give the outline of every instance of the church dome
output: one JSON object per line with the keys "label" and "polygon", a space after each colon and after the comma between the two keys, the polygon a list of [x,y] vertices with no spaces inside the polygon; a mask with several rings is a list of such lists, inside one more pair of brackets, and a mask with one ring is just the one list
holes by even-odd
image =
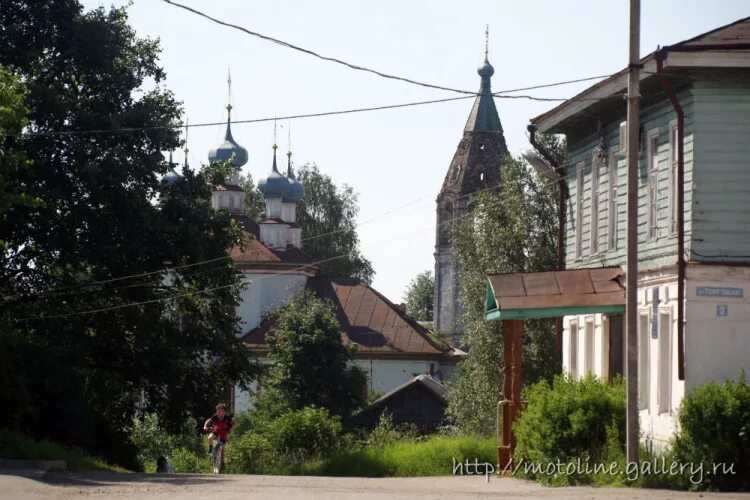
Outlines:
{"label": "church dome", "polygon": [[248,153],[246,149],[238,144],[234,139],[231,132],[230,121],[228,118],[224,141],[211,149],[208,156],[209,162],[229,161],[234,168],[239,168],[247,163],[248,159]]}
{"label": "church dome", "polygon": [[259,179],[258,184],[258,188],[264,196],[266,198],[286,198],[289,193],[291,185],[289,179],[278,171],[276,159],[276,152],[277,146],[274,144],[274,157],[271,172],[266,176]]}
{"label": "church dome", "polygon": [[477,69],[477,73],[478,73],[480,77],[492,77],[494,73],[494,69],[492,65],[489,63],[487,59],[486,58],[484,64]]}
{"label": "church dome", "polygon": [[288,162],[287,177],[289,181],[290,185],[289,191],[284,198],[284,201],[289,202],[297,203],[303,198],[304,194],[304,189],[302,185],[295,178],[293,170],[291,164],[291,152],[288,152]]}
{"label": "church dome", "polygon": [[161,178],[161,184],[168,187],[174,186],[176,184],[183,178],[175,169],[175,165],[172,159],[172,154],[170,151],[169,160],[169,169],[167,173]]}

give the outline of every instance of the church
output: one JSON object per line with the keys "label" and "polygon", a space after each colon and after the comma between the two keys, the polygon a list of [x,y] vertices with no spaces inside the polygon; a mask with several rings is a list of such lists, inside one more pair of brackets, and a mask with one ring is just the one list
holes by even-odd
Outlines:
{"label": "church", "polygon": [[469,212],[473,196],[481,192],[498,190],[501,179],[501,160],[509,154],[491,88],[491,78],[495,71],[488,59],[488,51],[486,46],[484,62],[477,70],[480,77],[480,90],[476,98],[463,131],[463,136],[452,159],[437,200],[437,218],[435,251],[434,328],[436,333],[453,345],[460,346],[463,327],[461,320],[463,313],[459,298],[460,287],[459,282],[460,265],[456,261],[450,237],[450,226]]}
{"label": "church", "polygon": [[[344,344],[357,346],[355,363],[367,374],[367,392],[388,393],[419,376],[428,375],[441,382],[452,376],[463,353],[454,347],[460,343],[462,311],[458,300],[460,268],[455,262],[448,227],[468,212],[472,196],[479,191],[497,188],[500,181],[499,161],[507,151],[500,121],[491,91],[490,80],[494,72],[485,52],[484,64],[478,69],[481,85],[437,200],[437,222],[435,256],[434,329],[443,341],[436,340],[426,328],[412,318],[399,306],[368,285],[352,278],[318,277],[319,266],[301,249],[304,236],[296,220],[298,203],[304,198],[304,188],[295,178],[290,151],[286,153],[286,167],[279,166],[277,145],[273,144],[269,171],[258,179],[258,187],[264,198],[265,212],[259,221],[246,216],[244,191],[240,184],[240,170],[248,161],[248,151],[233,138],[231,127],[231,104],[227,105],[227,120],[224,140],[209,151],[208,162],[228,161],[234,172],[220,185],[214,187],[211,203],[214,209],[228,211],[243,230],[243,244],[229,250],[229,255],[244,281],[251,284],[242,291],[237,313],[241,320],[242,339],[262,361],[267,360],[268,348],[265,336],[274,327],[268,314],[285,304],[293,293],[306,289],[333,304]],[[231,407],[236,413],[250,408],[250,394],[237,386],[232,390]],[[164,180],[172,183],[174,174],[169,174]],[[256,383],[252,390],[262,389]]]}

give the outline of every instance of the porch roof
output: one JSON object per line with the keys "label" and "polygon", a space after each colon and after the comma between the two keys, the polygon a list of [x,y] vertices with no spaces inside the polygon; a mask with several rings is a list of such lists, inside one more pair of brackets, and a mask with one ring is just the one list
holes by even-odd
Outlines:
{"label": "porch roof", "polygon": [[600,313],[619,314],[625,311],[625,289],[621,282],[625,274],[619,267],[591,268],[555,271],[488,275],[488,280],[485,311],[487,320],[525,319],[551,317],[557,317],[565,315]]}

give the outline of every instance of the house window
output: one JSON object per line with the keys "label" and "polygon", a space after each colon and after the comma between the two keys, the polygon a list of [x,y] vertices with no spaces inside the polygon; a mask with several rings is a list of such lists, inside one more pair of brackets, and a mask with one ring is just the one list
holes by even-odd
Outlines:
{"label": "house window", "polygon": [[649,133],[648,144],[648,154],[647,203],[647,223],[648,239],[655,238],[657,234],[657,217],[658,209],[657,205],[658,159],[658,131],[653,131]]}
{"label": "house window", "polygon": [[598,152],[595,152],[592,159],[591,182],[590,233],[590,254],[594,254],[598,252],[598,236],[599,214],[599,177],[601,162],[601,158]]}
{"label": "house window", "polygon": [[658,375],[659,379],[658,406],[659,413],[666,413],[670,411],[672,368],[672,354],[671,350],[672,344],[672,339],[671,316],[669,312],[661,312],[659,316],[659,338],[658,342],[659,346],[659,362]]}
{"label": "house window", "polygon": [[583,200],[584,166],[584,162],[579,162],[576,167],[577,168],[576,187],[576,197],[575,220],[575,256],[578,260],[581,256],[582,239],[583,209]]}
{"label": "house window", "polygon": [[586,320],[585,331],[585,346],[584,344],[585,357],[584,364],[585,362],[584,375],[595,374],[594,364],[595,364],[594,348],[595,336],[595,327],[593,318]]}
{"label": "house window", "polygon": [[618,192],[618,171],[617,148],[612,148],[609,153],[608,166],[608,205],[607,212],[608,216],[607,220],[608,226],[608,249],[612,250],[616,249],[617,245],[618,215],[618,208],[617,204]]}
{"label": "house window", "polygon": [[669,221],[670,233],[676,233],[677,227],[677,216],[678,212],[677,199],[677,190],[678,186],[677,179],[677,174],[679,158],[679,141],[678,130],[676,121],[670,122],[670,159],[669,182]]}
{"label": "house window", "polygon": [[650,337],[649,333],[650,327],[649,314],[641,314],[639,319],[638,328],[638,376],[639,409],[643,410],[647,410],[649,406],[650,383],[649,379],[650,361],[649,353],[650,343]]}
{"label": "house window", "polygon": [[569,345],[569,371],[573,380],[578,380],[578,321],[571,321],[569,325],[570,334],[569,337],[570,340]]}

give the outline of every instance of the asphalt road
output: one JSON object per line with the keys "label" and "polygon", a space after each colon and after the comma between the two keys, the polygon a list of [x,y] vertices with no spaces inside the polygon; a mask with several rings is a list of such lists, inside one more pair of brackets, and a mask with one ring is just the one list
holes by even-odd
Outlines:
{"label": "asphalt road", "polygon": [[285,476],[195,475],[169,475],[90,473],[85,474],[0,471],[0,498],[10,500],[67,499],[163,500],[167,499],[194,500],[274,499],[373,499],[383,500],[523,498],[527,499],[568,498],[603,498],[624,499],[647,498],[692,498],[713,497],[750,499],[750,494],[706,494],[625,488],[548,488],[535,483],[518,479],[491,477],[488,483],[482,476],[372,479],[365,478],[289,477]]}

